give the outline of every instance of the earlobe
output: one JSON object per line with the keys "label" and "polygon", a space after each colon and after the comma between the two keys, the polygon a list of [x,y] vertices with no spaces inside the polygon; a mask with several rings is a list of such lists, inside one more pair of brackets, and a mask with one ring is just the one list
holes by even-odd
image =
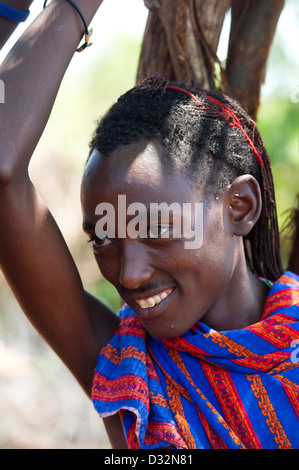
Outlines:
{"label": "earlobe", "polygon": [[228,188],[227,193],[230,215],[230,220],[232,224],[232,229],[235,236],[244,236],[248,234],[259,218],[261,211],[262,203],[260,187],[256,179],[251,175],[243,175],[236,178]]}

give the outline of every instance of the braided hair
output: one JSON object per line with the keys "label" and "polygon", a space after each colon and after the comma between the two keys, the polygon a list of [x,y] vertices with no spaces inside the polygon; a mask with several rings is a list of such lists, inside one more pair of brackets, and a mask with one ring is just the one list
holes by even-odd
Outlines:
{"label": "braided hair", "polygon": [[208,194],[218,194],[222,191],[239,176],[248,173],[255,177],[261,187],[262,207],[261,214],[256,224],[244,239],[245,252],[252,271],[258,275],[274,282],[282,273],[278,225],[272,173],[269,157],[255,123],[237,102],[225,95],[196,88],[191,84],[169,83],[158,74],[143,81],[120,97],[98,124],[90,145],[91,151],[96,148],[106,159],[116,148],[142,140],[158,139],[162,143],[164,163],[169,170],[185,172],[193,183],[199,183]]}

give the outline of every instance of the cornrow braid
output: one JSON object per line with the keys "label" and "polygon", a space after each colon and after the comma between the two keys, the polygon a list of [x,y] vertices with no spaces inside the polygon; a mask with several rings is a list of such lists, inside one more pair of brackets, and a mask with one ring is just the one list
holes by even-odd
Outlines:
{"label": "cornrow braid", "polygon": [[255,177],[261,187],[262,207],[260,218],[244,240],[245,252],[253,273],[274,282],[283,272],[281,257],[273,178],[270,161],[262,139],[255,123],[235,100],[221,93],[195,88],[193,83],[169,83],[158,74],[148,78],[120,97],[100,122],[91,141],[91,152],[95,147],[104,157],[108,157],[118,147],[142,140],[159,139],[164,149],[163,156],[165,165],[171,170],[184,171],[194,183],[198,183],[200,173],[200,183],[207,193],[219,193],[237,177],[248,173]]}

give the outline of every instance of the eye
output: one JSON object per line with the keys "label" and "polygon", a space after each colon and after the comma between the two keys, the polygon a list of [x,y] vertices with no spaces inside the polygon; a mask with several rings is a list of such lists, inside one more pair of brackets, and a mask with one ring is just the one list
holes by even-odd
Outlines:
{"label": "eye", "polygon": [[92,245],[93,250],[96,251],[103,247],[105,247],[111,245],[112,243],[111,239],[110,239],[107,237],[100,238],[96,236],[95,236],[91,238],[87,241]]}
{"label": "eye", "polygon": [[148,232],[147,234],[149,238],[169,238],[170,230],[170,229],[169,225],[153,225],[149,227]]}

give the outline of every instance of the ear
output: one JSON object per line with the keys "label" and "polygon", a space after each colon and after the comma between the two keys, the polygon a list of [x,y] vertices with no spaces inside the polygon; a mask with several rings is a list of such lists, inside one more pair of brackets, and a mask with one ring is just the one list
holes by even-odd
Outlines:
{"label": "ear", "polygon": [[248,234],[259,218],[261,211],[262,203],[260,187],[257,181],[253,176],[248,174],[237,177],[229,187],[228,187],[226,195],[229,209],[229,215],[232,226],[233,234],[237,236],[243,236]]}

